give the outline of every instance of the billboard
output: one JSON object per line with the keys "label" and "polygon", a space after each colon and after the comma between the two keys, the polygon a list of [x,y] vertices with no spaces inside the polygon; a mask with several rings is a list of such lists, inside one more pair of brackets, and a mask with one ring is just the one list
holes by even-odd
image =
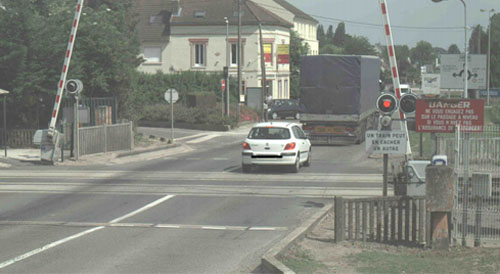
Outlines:
{"label": "billboard", "polygon": [[289,64],[289,59],[290,45],[288,44],[281,44],[277,45],[277,63],[280,64]]}
{"label": "billboard", "polygon": [[[442,54],[441,57],[440,73],[441,79],[441,89],[463,89],[464,86],[463,79],[466,73],[464,71],[464,56],[459,54]],[[472,55],[468,55],[468,89],[486,89],[487,65],[487,55],[474,54]]]}
{"label": "billboard", "polygon": [[421,76],[422,81],[421,88],[422,92],[423,90],[423,94],[435,95],[439,95],[440,93],[440,82],[441,84],[440,78],[440,74],[432,74],[422,73]]}
{"label": "billboard", "polygon": [[473,100],[469,99],[418,99],[416,107],[416,132],[432,132],[437,133],[454,132],[457,125],[460,125],[461,131],[476,132],[480,132],[483,130],[484,120],[484,100],[478,99]]}

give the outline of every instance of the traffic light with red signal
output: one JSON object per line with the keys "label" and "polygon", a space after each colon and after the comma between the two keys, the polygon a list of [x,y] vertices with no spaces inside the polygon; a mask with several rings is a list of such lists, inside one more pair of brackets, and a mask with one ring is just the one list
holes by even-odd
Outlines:
{"label": "traffic light with red signal", "polygon": [[378,109],[382,114],[387,115],[391,114],[397,110],[398,108],[398,100],[393,94],[385,93],[378,97],[377,102],[376,104]]}

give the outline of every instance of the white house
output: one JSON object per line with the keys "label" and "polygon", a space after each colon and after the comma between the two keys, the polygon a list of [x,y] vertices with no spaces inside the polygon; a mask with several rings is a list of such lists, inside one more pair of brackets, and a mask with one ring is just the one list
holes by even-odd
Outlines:
{"label": "white house", "polygon": [[[238,4],[236,0],[136,0],[136,7],[140,15],[139,30],[139,35],[141,42],[141,55],[146,61],[138,69],[146,73],[186,71],[221,72],[226,64],[226,25],[224,17],[228,17],[229,25],[229,36],[230,48],[229,53],[230,67],[229,71],[232,78],[237,78],[237,42]],[[290,72],[288,51],[290,40],[290,29],[294,27],[294,23],[279,16],[253,1],[242,1],[241,7],[242,11],[242,80],[244,88],[251,87],[261,87],[261,52],[259,30],[259,21],[262,26],[267,85],[274,99],[289,98],[290,94]],[[293,18],[298,17],[292,14]]]}
{"label": "white house", "polygon": [[319,22],[315,19],[301,10],[292,5],[285,0],[252,0],[262,7],[274,13],[293,25],[293,30],[298,33],[299,37],[303,39],[303,43],[309,45],[309,55],[319,55],[319,42],[317,38],[317,27]]}

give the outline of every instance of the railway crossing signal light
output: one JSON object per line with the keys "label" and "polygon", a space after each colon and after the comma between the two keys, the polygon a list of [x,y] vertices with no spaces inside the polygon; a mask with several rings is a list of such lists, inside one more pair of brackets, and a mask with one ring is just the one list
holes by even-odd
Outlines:
{"label": "railway crossing signal light", "polygon": [[386,93],[379,96],[376,103],[378,110],[383,114],[391,114],[398,109],[398,102],[397,98],[393,95],[388,93]]}
{"label": "railway crossing signal light", "polygon": [[413,94],[404,94],[400,99],[400,101],[399,102],[401,111],[405,113],[411,113],[415,112],[416,108],[416,106],[417,96]]}
{"label": "railway crossing signal light", "polygon": [[66,80],[65,88],[69,94],[70,94],[74,96],[78,96],[83,89],[83,84],[80,80],[76,80],[72,79],[67,81]]}

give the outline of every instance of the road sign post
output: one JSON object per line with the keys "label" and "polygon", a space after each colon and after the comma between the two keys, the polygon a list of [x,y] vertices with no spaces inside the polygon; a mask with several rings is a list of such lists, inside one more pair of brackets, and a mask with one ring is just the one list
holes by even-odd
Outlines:
{"label": "road sign post", "polygon": [[179,97],[178,92],[174,89],[170,88],[172,89],[169,89],[165,92],[164,97],[167,102],[170,103],[171,109],[171,142],[173,143],[175,138],[174,131],[174,111],[173,104],[177,102]]}

